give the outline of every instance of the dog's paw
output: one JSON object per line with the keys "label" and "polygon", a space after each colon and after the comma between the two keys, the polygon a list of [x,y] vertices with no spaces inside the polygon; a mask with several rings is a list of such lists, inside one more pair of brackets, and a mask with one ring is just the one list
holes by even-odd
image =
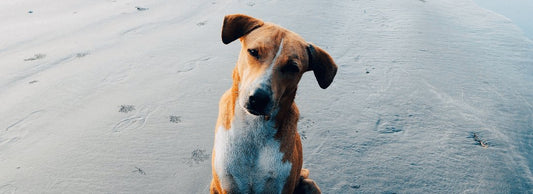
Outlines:
{"label": "dog's paw", "polygon": [[307,179],[309,176],[309,170],[307,169],[303,169],[302,167],[300,174],[300,178],[303,179]]}
{"label": "dog's paw", "polygon": [[308,178],[309,176],[309,170],[307,169],[301,169],[300,175],[300,179],[298,184],[295,189],[294,193],[297,194],[320,194],[321,192],[320,188],[318,186],[313,180]]}
{"label": "dog's paw", "polygon": [[317,184],[311,179],[306,178],[306,179],[301,178],[299,183],[295,189],[294,193],[297,194],[321,194],[321,191]]}

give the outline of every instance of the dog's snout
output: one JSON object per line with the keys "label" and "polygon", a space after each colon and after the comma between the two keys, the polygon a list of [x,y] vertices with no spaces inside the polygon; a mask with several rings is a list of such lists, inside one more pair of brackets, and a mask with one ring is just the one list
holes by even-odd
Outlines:
{"label": "dog's snout", "polygon": [[258,92],[253,95],[249,97],[249,101],[251,106],[259,108],[261,108],[267,105],[269,99],[268,95],[264,92]]}
{"label": "dog's snout", "polygon": [[249,97],[248,101],[247,108],[249,112],[255,115],[264,115],[268,112],[268,108],[267,108],[271,100],[270,97],[269,93],[263,90],[257,90],[250,96]]}

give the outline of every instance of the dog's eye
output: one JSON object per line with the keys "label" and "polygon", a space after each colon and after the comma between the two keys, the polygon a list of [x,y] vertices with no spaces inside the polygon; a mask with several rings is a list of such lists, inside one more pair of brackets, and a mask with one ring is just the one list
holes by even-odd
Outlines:
{"label": "dog's eye", "polygon": [[256,58],[259,58],[259,54],[257,50],[258,49],[249,49],[247,50],[250,55]]}
{"label": "dog's eye", "polygon": [[283,74],[284,73],[290,73],[292,74],[300,72],[300,70],[296,62],[292,61],[290,61],[287,65],[283,66],[281,70]]}

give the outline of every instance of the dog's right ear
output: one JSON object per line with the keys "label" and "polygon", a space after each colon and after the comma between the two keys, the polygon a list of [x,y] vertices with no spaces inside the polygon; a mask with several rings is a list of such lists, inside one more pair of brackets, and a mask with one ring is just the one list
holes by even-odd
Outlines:
{"label": "dog's right ear", "polygon": [[257,28],[262,26],[265,23],[261,20],[246,15],[240,14],[234,14],[232,15],[227,15],[224,17],[224,21],[222,29],[222,40],[224,44],[228,44],[237,39],[247,34]]}
{"label": "dog's right ear", "polygon": [[312,70],[319,84],[322,89],[326,89],[332,82],[336,74],[337,70],[337,66],[329,54],[318,46],[313,46],[313,44],[309,44],[306,49],[307,49],[307,53],[309,58],[309,70]]}

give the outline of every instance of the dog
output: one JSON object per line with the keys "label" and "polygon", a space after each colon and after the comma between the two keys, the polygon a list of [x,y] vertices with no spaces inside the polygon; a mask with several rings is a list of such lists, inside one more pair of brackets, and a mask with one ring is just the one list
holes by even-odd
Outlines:
{"label": "dog", "polygon": [[303,74],[308,71],[313,71],[320,87],[325,89],[332,83],[337,71],[337,66],[329,54],[318,46],[308,43],[297,34],[275,24],[245,15],[239,14],[225,16],[222,31],[222,40],[224,44],[228,44],[239,38],[242,46],[237,62],[232,74],[233,80],[232,87],[224,93],[220,100],[218,118],[215,129],[214,147],[212,154],[212,171],[213,177],[210,187],[210,193],[322,193],[314,181],[308,178],[310,172],[302,167],[303,160],[301,140],[297,128],[299,112],[294,100],[298,84]]}

